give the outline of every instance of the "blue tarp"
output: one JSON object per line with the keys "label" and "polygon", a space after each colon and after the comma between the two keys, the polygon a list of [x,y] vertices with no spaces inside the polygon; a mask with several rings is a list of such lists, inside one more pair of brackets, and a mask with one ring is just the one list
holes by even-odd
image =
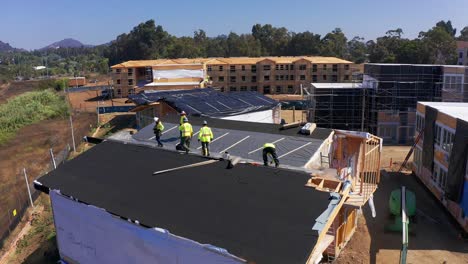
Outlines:
{"label": "blue tarp", "polygon": [[118,112],[127,112],[135,107],[136,106],[130,105],[132,106],[116,106],[100,107],[98,108],[99,114],[111,113]]}
{"label": "blue tarp", "polygon": [[468,181],[465,181],[464,184],[463,190],[462,197],[460,205],[463,211],[463,215],[466,216],[468,215]]}
{"label": "blue tarp", "polygon": [[185,111],[188,115],[203,116],[224,116],[237,115],[246,113],[272,109],[279,105],[279,102],[256,92],[235,92],[225,93],[219,92],[211,88],[202,88],[200,89],[165,91],[148,91],[135,95],[130,95],[129,99],[138,105],[144,105],[159,101],[164,101],[178,111]]}

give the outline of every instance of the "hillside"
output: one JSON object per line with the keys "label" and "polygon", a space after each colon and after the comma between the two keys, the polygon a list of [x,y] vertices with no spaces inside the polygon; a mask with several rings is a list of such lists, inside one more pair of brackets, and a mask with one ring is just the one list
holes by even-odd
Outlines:
{"label": "hillside", "polygon": [[64,48],[71,48],[88,47],[92,47],[92,45],[88,45],[84,44],[81,42],[72,38],[67,38],[53,43],[40,49],[41,50],[53,49]]}
{"label": "hillside", "polygon": [[2,52],[15,51],[16,49],[9,45],[11,44],[0,41],[0,52]]}

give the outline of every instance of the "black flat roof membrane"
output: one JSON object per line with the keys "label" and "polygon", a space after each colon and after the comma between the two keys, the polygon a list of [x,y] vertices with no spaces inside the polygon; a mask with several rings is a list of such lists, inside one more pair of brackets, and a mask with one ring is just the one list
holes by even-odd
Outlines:
{"label": "black flat roof membrane", "polygon": [[[326,128],[321,128],[317,127],[312,133],[311,135],[305,135],[299,133],[301,127],[298,127],[286,129],[281,129],[282,125],[278,124],[265,123],[251,122],[245,121],[229,120],[217,118],[212,118],[200,116],[196,116],[190,115],[188,118],[190,123],[194,126],[201,126],[204,120],[208,121],[208,126],[216,128],[225,129],[230,129],[235,130],[256,132],[289,136],[306,137],[315,139],[324,140],[329,137],[330,133],[334,130]],[[180,121],[180,116],[168,115],[169,116],[159,117],[164,124],[165,122],[178,124]]]}
{"label": "black flat roof membrane", "polygon": [[304,173],[272,168],[259,167],[247,164],[237,164],[233,169],[227,170],[225,161],[220,161],[207,165],[155,175],[153,172],[199,162],[207,160],[201,157],[147,147],[108,141],[104,141],[71,161],[60,166],[55,170],[37,180],[46,187],[60,190],[62,194],[74,197],[83,202],[103,208],[112,213],[127,218],[138,221],[147,226],[165,228],[173,234],[191,239],[204,244],[210,244],[224,248],[232,254],[256,263],[305,263],[317,240],[317,231],[311,230],[316,218],[327,208],[329,195],[304,186],[310,176]]}

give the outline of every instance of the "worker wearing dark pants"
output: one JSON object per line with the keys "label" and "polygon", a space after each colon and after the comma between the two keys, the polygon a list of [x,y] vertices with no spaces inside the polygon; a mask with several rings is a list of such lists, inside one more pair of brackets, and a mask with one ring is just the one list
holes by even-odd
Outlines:
{"label": "worker wearing dark pants", "polygon": [[162,131],[164,130],[164,126],[161,121],[160,121],[158,117],[154,117],[155,125],[153,128],[154,134],[155,134],[155,138],[158,144],[158,147],[163,147],[163,145],[161,141],[160,140],[161,134],[162,136]]}
{"label": "worker wearing dark pants", "polygon": [[263,147],[263,156],[264,166],[268,166],[268,155],[269,153],[272,157],[275,164],[275,168],[279,166],[279,161],[276,153],[276,149],[274,144],[272,143],[265,143]]}
{"label": "worker wearing dark pants", "polygon": [[188,119],[186,118],[183,119],[183,123],[180,127],[181,135],[181,143],[186,153],[188,153],[190,149],[190,145],[191,139],[193,135],[193,129],[190,123],[188,123]]}
{"label": "worker wearing dark pants", "polygon": [[[184,122],[182,121],[186,118],[187,118],[185,110],[184,112],[183,110],[180,114],[180,121],[179,123],[180,127],[182,126]],[[183,145],[184,143],[183,144],[182,130],[180,130],[180,144]]]}
{"label": "worker wearing dark pants", "polygon": [[207,121],[203,121],[203,125],[200,129],[199,135],[198,137],[198,141],[200,141],[202,146],[202,155],[205,156],[210,156],[209,148],[209,144],[213,139],[213,134],[211,130],[212,129],[207,126]]}

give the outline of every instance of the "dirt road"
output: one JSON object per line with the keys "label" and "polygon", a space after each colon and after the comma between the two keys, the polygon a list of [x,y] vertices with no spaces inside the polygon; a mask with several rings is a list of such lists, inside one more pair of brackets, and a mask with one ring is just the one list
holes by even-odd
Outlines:
{"label": "dirt road", "polygon": [[407,263],[468,263],[468,242],[462,239],[460,230],[454,221],[446,211],[414,176],[395,173],[383,173],[381,182],[374,198],[377,214],[377,218],[372,218],[368,205],[363,208],[363,216],[360,217],[357,231],[335,263],[399,263],[401,244],[401,233],[392,233],[385,230],[385,225],[393,223],[394,219],[390,219],[388,201],[391,191],[403,185],[416,193],[417,213],[416,222],[410,223],[409,249]]}

